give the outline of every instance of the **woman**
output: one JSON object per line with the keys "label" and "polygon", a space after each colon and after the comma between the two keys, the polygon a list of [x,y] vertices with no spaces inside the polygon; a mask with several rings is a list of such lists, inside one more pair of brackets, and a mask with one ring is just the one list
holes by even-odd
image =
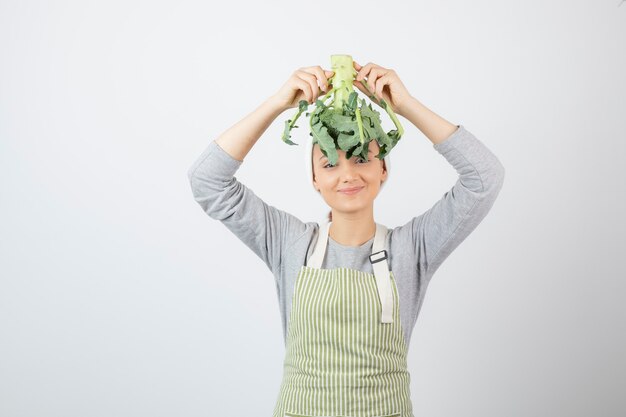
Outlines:
{"label": "woman", "polygon": [[328,79],[333,73],[318,66],[302,68],[294,72],[277,93],[211,143],[190,168],[188,174],[195,199],[209,216],[220,221],[260,257],[272,271],[275,278],[286,347],[283,378],[273,416],[413,416],[406,357],[411,335],[430,279],[441,264],[476,227],[490,210],[503,184],[504,168],[497,158],[462,125],[453,125],[431,111],[410,95],[395,71],[370,63],[362,67],[355,62],[354,67],[358,73],[354,85],[367,95],[359,80],[366,80],[371,90],[393,107],[393,111],[412,122],[457,171],[459,178],[451,189],[426,212],[390,230],[374,221],[373,203],[388,176],[389,156],[382,160],[375,158],[379,150],[378,142],[370,141],[368,161],[355,156],[347,161],[345,151],[338,149],[339,159],[335,165],[330,165],[317,145],[308,148],[306,156],[312,185],[331,208],[329,220],[321,222],[303,222],[294,216],[267,204],[233,176],[244,158],[269,125],[285,110],[296,107],[303,98],[312,104],[328,87]]}

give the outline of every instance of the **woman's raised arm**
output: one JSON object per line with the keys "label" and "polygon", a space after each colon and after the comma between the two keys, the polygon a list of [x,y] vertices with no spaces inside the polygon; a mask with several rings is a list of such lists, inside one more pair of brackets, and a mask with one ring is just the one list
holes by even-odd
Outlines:
{"label": "woman's raised arm", "polygon": [[266,100],[254,111],[219,136],[215,141],[220,147],[235,159],[242,161],[260,137],[274,120],[284,111],[290,108],[297,107],[300,100],[305,99],[310,103],[314,103],[321,93],[320,89],[325,91],[328,86],[328,77],[332,76],[332,71],[325,71],[319,66],[297,69],[278,92]]}
{"label": "woman's raised arm", "polygon": [[500,161],[487,147],[462,125],[454,125],[425,106],[410,94],[395,71],[372,63],[362,66],[354,62],[358,74],[354,83],[362,92],[367,93],[359,81],[366,79],[371,91],[391,105],[395,112],[409,120],[433,143],[433,148],[443,155],[455,169],[459,176],[455,184],[430,209],[394,230],[394,234],[401,240],[414,242],[419,268],[429,279],[448,256],[467,238],[490,211],[503,185],[505,171]]}
{"label": "woman's raised arm", "polygon": [[283,110],[296,106],[303,97],[310,101],[314,101],[319,93],[313,90],[312,83],[317,80],[316,74],[323,75],[321,68],[311,67],[309,72],[297,70],[277,93],[265,101],[254,111],[210,143],[187,171],[194,198],[208,216],[221,222],[255,253],[274,273],[275,277],[279,275],[282,258],[290,243],[306,231],[306,225],[296,217],[267,203],[237,179],[234,175],[243,162],[244,158],[270,124]]}
{"label": "woman's raised arm", "polygon": [[275,99],[273,96],[266,100],[251,113],[221,134],[215,141],[218,145],[232,157],[238,161],[243,162],[244,158],[271,124],[284,110]]}

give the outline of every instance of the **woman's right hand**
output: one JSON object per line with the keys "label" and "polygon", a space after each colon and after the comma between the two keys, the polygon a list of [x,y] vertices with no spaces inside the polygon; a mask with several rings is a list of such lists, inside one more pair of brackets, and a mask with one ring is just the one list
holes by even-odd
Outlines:
{"label": "woman's right hand", "polygon": [[286,109],[298,107],[301,100],[306,100],[309,104],[313,104],[317,99],[321,93],[329,91],[330,87],[328,80],[335,73],[332,71],[325,71],[319,66],[313,66],[311,67],[303,67],[295,71],[286,82],[273,97],[281,108]]}

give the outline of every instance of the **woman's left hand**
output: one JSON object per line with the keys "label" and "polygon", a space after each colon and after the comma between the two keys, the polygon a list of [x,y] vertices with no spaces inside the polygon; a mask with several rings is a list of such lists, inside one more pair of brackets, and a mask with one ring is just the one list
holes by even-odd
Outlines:
{"label": "woman's left hand", "polygon": [[391,106],[393,111],[402,115],[403,110],[409,103],[412,97],[394,70],[385,68],[370,62],[364,66],[360,65],[353,60],[354,68],[358,72],[353,83],[359,90],[369,97],[370,94],[361,83],[361,80],[365,80],[371,93],[375,95],[376,99],[383,99]]}

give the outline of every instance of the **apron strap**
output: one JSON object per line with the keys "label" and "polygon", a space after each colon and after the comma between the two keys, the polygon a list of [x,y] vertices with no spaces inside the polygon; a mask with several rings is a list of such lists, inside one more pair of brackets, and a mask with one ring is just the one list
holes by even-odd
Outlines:
{"label": "apron strap", "polygon": [[325,253],[328,240],[330,222],[327,219],[325,222],[321,222],[319,229],[318,238],[312,254],[307,263],[308,266],[319,269],[321,268]]}
{"label": "apron strap", "polygon": [[386,323],[393,323],[393,308],[394,310],[390,275],[388,263],[388,256],[387,252],[384,248],[387,231],[387,228],[383,225],[376,223],[377,229],[373,244],[372,254],[369,257],[376,279],[377,287],[382,308],[381,322]]}
{"label": "apron strap", "polygon": [[[369,257],[376,280],[376,283],[382,308],[381,322],[386,323],[393,323],[393,312],[394,308],[390,273],[388,263],[387,251],[384,249],[387,231],[388,229],[383,225],[376,223],[376,232],[372,248],[372,253]],[[325,255],[328,240],[330,221],[326,220],[320,223],[318,238],[315,247],[307,265],[311,267],[320,269]]]}

